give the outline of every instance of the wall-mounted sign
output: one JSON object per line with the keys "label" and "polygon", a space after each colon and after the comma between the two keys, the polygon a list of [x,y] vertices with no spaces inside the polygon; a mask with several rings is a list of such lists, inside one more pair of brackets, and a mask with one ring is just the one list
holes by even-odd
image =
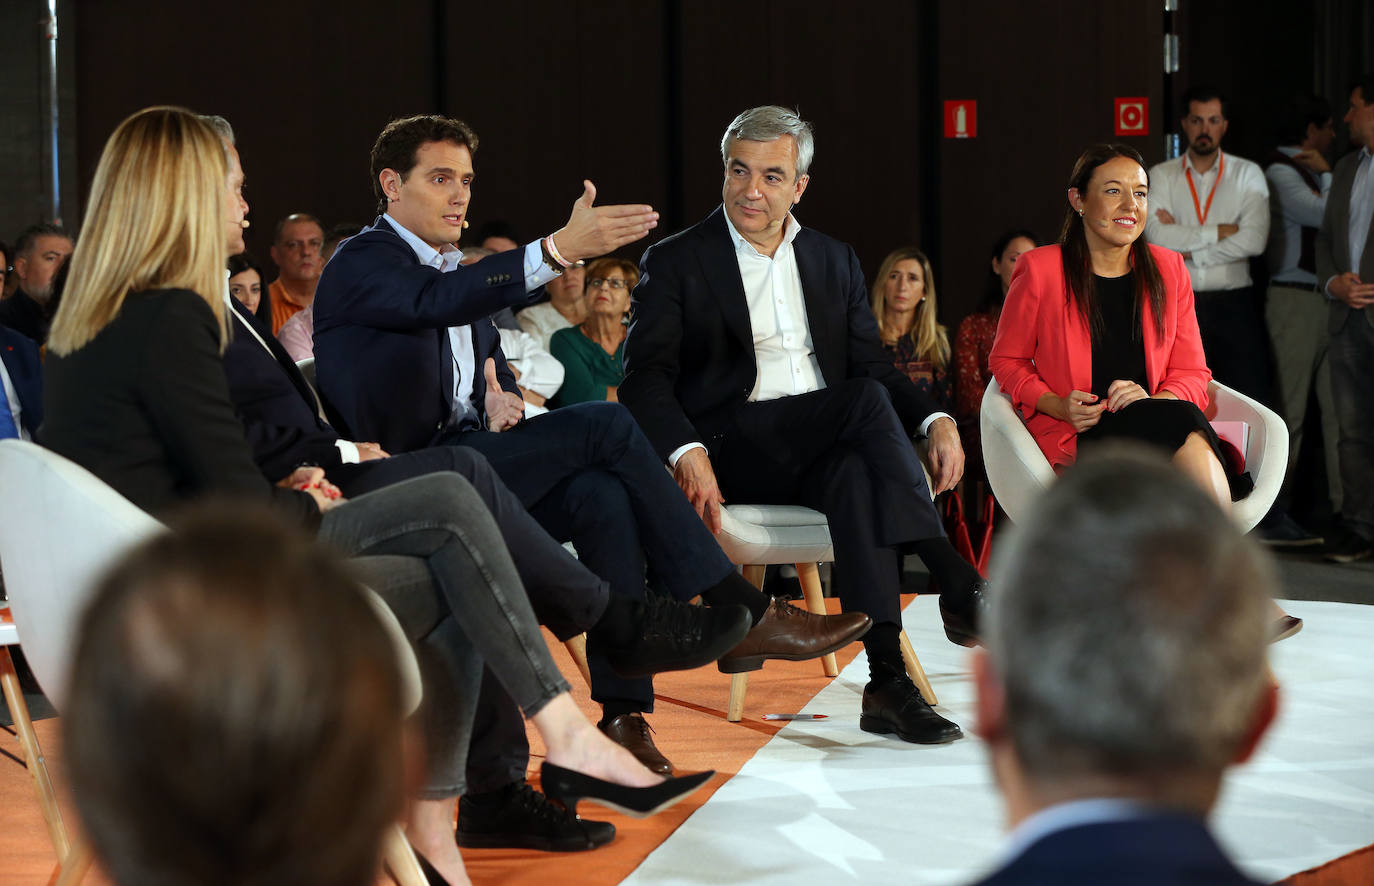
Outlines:
{"label": "wall-mounted sign", "polygon": [[1116,136],[1141,136],[1148,135],[1148,97],[1116,97],[1115,102],[1115,127],[1114,131]]}
{"label": "wall-mounted sign", "polygon": [[944,101],[945,138],[972,138],[977,136],[977,102],[973,100],[948,100]]}

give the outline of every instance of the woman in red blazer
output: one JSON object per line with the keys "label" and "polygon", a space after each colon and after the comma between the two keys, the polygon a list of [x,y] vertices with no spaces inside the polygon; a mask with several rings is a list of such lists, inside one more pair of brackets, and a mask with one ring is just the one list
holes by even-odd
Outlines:
{"label": "woman in red blazer", "polygon": [[[1059,471],[1076,460],[1080,442],[1088,446],[1108,439],[1131,438],[1167,451],[1180,468],[1213,494],[1224,509],[1228,509],[1237,483],[1224,470],[1218,440],[1201,411],[1207,404],[1210,377],[1198,329],[1190,278],[1179,253],[1147,243],[1141,238],[1148,212],[1148,178],[1142,158],[1131,146],[1095,145],[1079,157],[1068,186],[1068,211],[1059,243],[1020,255],[1002,311],[990,358],[991,371],[1024,420],[1048,461]],[[1285,636],[1295,632],[1300,622],[1277,611]]]}

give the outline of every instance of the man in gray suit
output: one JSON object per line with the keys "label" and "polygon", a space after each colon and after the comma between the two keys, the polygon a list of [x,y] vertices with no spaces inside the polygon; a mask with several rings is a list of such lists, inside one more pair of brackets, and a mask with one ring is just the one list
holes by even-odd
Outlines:
{"label": "man in gray suit", "polygon": [[1374,71],[1359,77],[1352,85],[1346,119],[1352,142],[1362,146],[1358,152],[1347,155],[1337,164],[1323,219],[1316,241],[1316,262],[1319,281],[1331,301],[1329,358],[1339,427],[1338,459],[1343,492],[1343,515],[1351,533],[1328,548],[1327,557],[1337,562],[1351,562],[1368,557],[1374,549],[1374,385],[1374,248]]}

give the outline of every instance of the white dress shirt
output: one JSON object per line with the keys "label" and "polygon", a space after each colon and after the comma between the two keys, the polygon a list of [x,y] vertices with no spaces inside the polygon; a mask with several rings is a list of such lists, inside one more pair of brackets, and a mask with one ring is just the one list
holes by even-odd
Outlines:
{"label": "white dress shirt", "polygon": [[[474,348],[471,324],[449,327],[450,344],[454,362],[454,389],[452,393],[454,407],[465,415],[469,413],[480,417],[482,411],[472,401],[476,357]],[[385,219],[411,248],[421,263],[447,273],[460,266],[462,253],[455,245],[445,244],[443,250],[436,250],[402,225],[387,212]],[[558,276],[544,261],[540,241],[534,241],[524,248],[523,268],[527,292],[532,291]]]}
{"label": "white dress shirt", "polygon": [[[1237,289],[1251,285],[1248,258],[1264,253],[1269,233],[1269,193],[1263,170],[1254,162],[1219,151],[1217,159],[1205,174],[1192,167],[1190,154],[1158,164],[1149,170],[1150,188],[1145,236],[1153,243],[1190,255],[1186,262],[1195,292]],[[1238,224],[1238,232],[1224,239],[1218,239],[1218,225]],[[1176,223],[1164,225],[1156,215],[1159,209],[1167,210]],[[1195,188],[1197,196],[1196,206],[1192,195]],[[1190,190],[1188,172],[1194,185]],[[1205,225],[1199,215],[1206,215]]]}
{"label": "white dress shirt", "polygon": [[522,330],[534,338],[537,344],[547,352],[553,334],[572,325],[554,306],[551,302],[545,302],[522,309],[516,315],[516,320]]}
{"label": "white dress shirt", "polygon": [[[1319,228],[1332,182],[1332,172],[1312,173],[1318,181],[1320,191],[1314,192],[1298,170],[1277,161],[1264,170],[1270,195],[1271,224],[1268,251],[1268,263],[1271,276],[1276,284],[1316,284],[1316,274],[1299,268],[1302,242],[1302,227]],[[1289,157],[1297,155],[1302,149],[1295,147],[1278,147],[1278,151]]]}
{"label": "white dress shirt", "polygon": [[[545,349],[540,346],[533,336],[521,330],[499,329],[502,351],[509,365],[520,373],[517,383],[522,388],[548,399],[556,393],[563,383],[565,372],[563,365]],[[533,417],[549,411],[544,407],[528,402],[525,407],[527,417]]]}
{"label": "white dress shirt", "polygon": [[22,407],[18,395],[3,360],[0,360],[0,378],[14,423],[19,435],[19,439],[29,441],[31,437],[22,422]]}

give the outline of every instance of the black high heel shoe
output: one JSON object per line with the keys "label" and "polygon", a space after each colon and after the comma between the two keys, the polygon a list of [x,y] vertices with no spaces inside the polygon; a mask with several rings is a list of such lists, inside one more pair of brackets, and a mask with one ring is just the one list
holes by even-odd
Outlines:
{"label": "black high heel shoe", "polygon": [[584,798],[640,819],[663,811],[697,790],[715,775],[713,770],[668,779],[656,785],[638,788],[620,785],[545,762],[541,766],[541,791],[551,800],[559,802],[571,813],[576,813],[576,804]]}

